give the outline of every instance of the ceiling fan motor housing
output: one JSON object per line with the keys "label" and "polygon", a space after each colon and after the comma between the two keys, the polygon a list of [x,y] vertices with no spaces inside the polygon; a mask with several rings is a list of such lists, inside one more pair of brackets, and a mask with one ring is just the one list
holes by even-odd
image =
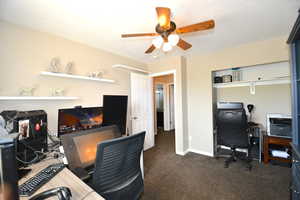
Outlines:
{"label": "ceiling fan motor housing", "polygon": [[176,25],[172,20],[170,23],[170,28],[168,29],[167,30],[160,26],[160,24],[157,24],[156,28],[156,32],[164,37],[168,37],[168,35],[169,35],[176,30]]}

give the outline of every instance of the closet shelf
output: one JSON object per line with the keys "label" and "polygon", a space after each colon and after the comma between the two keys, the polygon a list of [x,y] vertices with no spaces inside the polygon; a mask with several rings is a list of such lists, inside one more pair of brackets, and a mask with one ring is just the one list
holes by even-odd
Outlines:
{"label": "closet shelf", "polygon": [[280,79],[265,80],[249,81],[238,81],[226,83],[214,83],[213,86],[215,88],[223,88],[240,87],[254,86],[265,85],[272,85],[285,84],[289,84],[291,82],[289,78],[282,78]]}
{"label": "closet shelf", "polygon": [[59,77],[63,78],[76,79],[86,80],[93,81],[103,82],[110,83],[114,83],[115,81],[115,80],[100,78],[87,77],[87,76],[76,75],[61,73],[48,72],[44,71],[40,73],[41,75],[48,76]]}

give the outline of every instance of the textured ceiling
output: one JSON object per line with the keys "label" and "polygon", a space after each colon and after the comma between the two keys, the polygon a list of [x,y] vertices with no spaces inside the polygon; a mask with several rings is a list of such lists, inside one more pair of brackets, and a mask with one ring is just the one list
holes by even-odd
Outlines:
{"label": "textured ceiling", "polygon": [[125,33],[154,32],[154,28],[157,23],[156,16],[155,7],[160,6],[171,7],[173,18],[178,27],[211,19],[215,19],[216,25],[214,30],[183,35],[182,38],[190,43],[194,46],[185,53],[177,48],[168,54],[177,54],[182,55],[192,53],[202,53],[209,52],[258,40],[262,40],[277,36],[288,35],[297,16],[297,12],[300,7],[300,0],[171,0],[167,1],[149,0],[72,0],[0,0],[0,19],[6,21],[25,26],[38,30],[51,33],[71,40],[76,41],[101,49],[146,62],[153,60],[155,55],[161,57],[165,55],[161,52],[156,50],[152,55],[145,55],[144,52],[151,44],[151,37],[121,39],[120,34]]}

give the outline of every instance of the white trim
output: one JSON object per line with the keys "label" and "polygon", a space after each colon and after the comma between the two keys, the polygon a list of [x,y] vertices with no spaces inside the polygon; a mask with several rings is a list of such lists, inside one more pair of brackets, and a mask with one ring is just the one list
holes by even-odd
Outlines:
{"label": "white trim", "polygon": [[206,155],[204,156],[214,157],[214,154],[209,152],[198,150],[192,149],[188,149],[188,152],[192,152],[197,154]]}
{"label": "white trim", "polygon": [[[174,121],[175,125],[175,130],[179,130],[179,119],[178,121],[179,116],[177,115],[176,114],[177,96],[177,87],[176,72],[177,74],[176,69],[172,69],[174,70],[170,70],[162,72],[149,74],[149,76],[153,78],[154,77],[166,75],[173,74],[174,81],[173,79],[174,86],[174,106],[175,110],[174,111],[175,117]],[[175,148],[176,154],[182,155],[181,154],[181,153],[184,154],[184,152],[179,152],[177,151],[177,147],[178,137],[179,139],[178,131],[175,131]],[[155,109],[154,104],[151,105],[152,109],[153,110]],[[154,121],[153,119],[153,127],[155,126]],[[182,144],[184,143],[182,138]],[[182,125],[183,127],[183,124]]]}
{"label": "white trim", "polygon": [[0,96],[0,100],[74,100],[79,99],[79,97],[75,97],[59,96],[48,96],[50,97],[46,96]]}
{"label": "white trim", "polygon": [[148,74],[152,72],[148,71],[135,67],[125,65],[121,64],[116,64],[111,66],[113,67],[111,68],[118,68],[127,69],[125,70],[140,72]]}
{"label": "white trim", "polygon": [[113,83],[115,82],[115,80],[100,78],[95,78],[86,76],[76,75],[62,73],[58,73],[42,71],[40,74],[40,75],[56,77],[66,78],[75,79],[87,80],[94,81],[102,82]]}
{"label": "white trim", "polygon": [[168,84],[163,84],[163,105],[164,111],[163,116],[164,114],[164,120],[163,124],[164,128],[164,131],[168,131],[172,130],[170,128],[170,121],[169,106],[170,106],[169,101],[169,91]]}
{"label": "white trim", "polygon": [[[176,70],[170,70],[168,71],[160,72],[156,73],[152,73],[148,75],[151,77],[161,76],[165,75],[174,74],[174,77],[176,73]],[[174,83],[175,81],[175,77],[174,78]]]}
{"label": "white trim", "polygon": [[189,151],[188,149],[182,152],[180,151],[181,152],[176,152],[177,155],[185,156]]}

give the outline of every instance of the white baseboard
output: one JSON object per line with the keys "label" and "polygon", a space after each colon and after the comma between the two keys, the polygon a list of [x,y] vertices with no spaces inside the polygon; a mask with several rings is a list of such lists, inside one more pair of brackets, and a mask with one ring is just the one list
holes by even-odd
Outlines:
{"label": "white baseboard", "polygon": [[214,154],[209,152],[202,151],[193,149],[188,149],[188,152],[191,152],[203,155],[211,157],[214,157]]}
{"label": "white baseboard", "polygon": [[178,155],[184,156],[190,151],[188,150],[184,150],[186,151],[181,151],[175,153]]}

